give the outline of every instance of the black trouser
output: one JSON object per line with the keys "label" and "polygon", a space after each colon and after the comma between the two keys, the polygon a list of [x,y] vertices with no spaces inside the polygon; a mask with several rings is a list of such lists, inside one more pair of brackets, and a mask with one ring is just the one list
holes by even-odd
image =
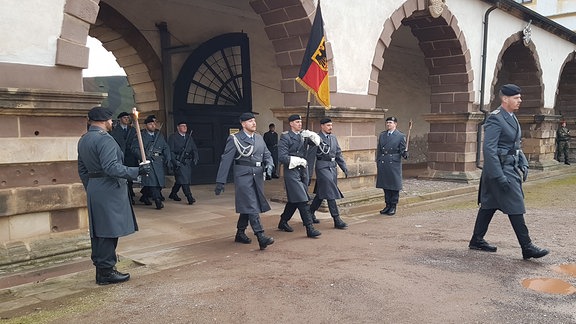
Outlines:
{"label": "black trouser", "polygon": [[[477,241],[482,240],[487,232],[490,222],[493,216],[497,209],[479,209],[476,220],[472,239]],[[517,238],[519,243],[521,247],[525,247],[531,243],[527,226],[525,225],[524,214],[509,214],[508,216]]]}
{"label": "black trouser", "polygon": [[[333,199],[326,199],[330,213],[332,217],[336,217],[339,216],[339,211],[335,200]],[[318,210],[322,203],[323,199],[321,199],[316,195],[310,205],[310,210],[313,215],[317,209]]]}
{"label": "black trouser", "polygon": [[263,232],[264,230],[261,224],[259,214],[252,214],[241,213],[239,216],[237,223],[237,229],[243,231],[246,229],[249,223],[255,235],[256,234]]}
{"label": "black trouser", "polygon": [[297,209],[298,209],[304,226],[312,225],[312,220],[310,210],[310,206],[306,202],[302,202],[294,203],[288,202],[285,206],[283,213],[281,215],[281,219],[286,221],[290,220]]}
{"label": "black trouser", "polygon": [[91,258],[95,267],[99,268],[110,268],[114,267],[117,261],[116,250],[118,238],[106,238],[92,237],[91,240],[91,247],[92,251]]}
{"label": "black trouser", "polygon": [[177,194],[181,187],[183,192],[186,197],[192,197],[192,195],[189,184],[179,184],[175,183],[172,188],[171,190],[171,194]]}
{"label": "black trouser", "polygon": [[398,204],[399,198],[399,192],[398,190],[394,190],[382,189],[384,190],[385,200],[386,206],[392,206],[392,205],[396,206]]}

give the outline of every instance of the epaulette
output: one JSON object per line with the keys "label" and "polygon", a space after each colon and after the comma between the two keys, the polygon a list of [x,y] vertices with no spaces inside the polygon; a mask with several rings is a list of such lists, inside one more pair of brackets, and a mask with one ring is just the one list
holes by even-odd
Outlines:
{"label": "epaulette", "polygon": [[98,131],[100,135],[104,135],[109,133],[103,130],[100,130]]}
{"label": "epaulette", "polygon": [[288,131],[283,131],[282,134],[287,134],[290,132]]}
{"label": "epaulette", "polygon": [[498,114],[502,111],[500,109],[497,109],[493,111],[489,114],[496,115]]}

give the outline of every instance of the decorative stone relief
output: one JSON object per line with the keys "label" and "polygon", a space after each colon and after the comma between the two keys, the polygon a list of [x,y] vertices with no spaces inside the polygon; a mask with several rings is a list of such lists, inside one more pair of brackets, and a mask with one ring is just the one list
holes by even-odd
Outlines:
{"label": "decorative stone relief", "polygon": [[433,18],[437,18],[440,17],[443,11],[443,8],[445,4],[445,0],[429,0],[429,4],[428,8],[430,13]]}

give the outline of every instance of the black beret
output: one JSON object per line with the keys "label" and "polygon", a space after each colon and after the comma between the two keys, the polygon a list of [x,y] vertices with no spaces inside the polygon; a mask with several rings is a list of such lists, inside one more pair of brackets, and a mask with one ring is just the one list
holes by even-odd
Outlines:
{"label": "black beret", "polygon": [[246,113],[242,113],[239,118],[240,122],[246,121],[251,119],[255,118],[255,115],[251,112],[244,112]]}
{"label": "black beret", "polygon": [[112,110],[98,106],[93,108],[88,112],[88,116],[89,120],[96,121],[106,121],[112,118],[113,114]]}
{"label": "black beret", "polygon": [[130,114],[126,112],[120,112],[122,113],[118,114],[117,118],[119,119],[125,116],[130,116]]}
{"label": "black beret", "polygon": [[518,86],[514,84],[506,84],[501,87],[501,93],[506,96],[514,96],[521,93],[521,88]]}
{"label": "black beret", "polygon": [[274,123],[270,123],[269,126],[270,127],[275,127],[275,124]]}
{"label": "black beret", "polygon": [[324,124],[332,122],[330,118],[324,118],[320,120],[320,124]]}
{"label": "black beret", "polygon": [[398,121],[396,117],[391,116],[391,117],[386,118],[385,122],[386,121],[392,121],[397,123]]}
{"label": "black beret", "polygon": [[290,115],[288,118],[288,121],[291,122],[296,120],[300,120],[302,119],[300,115],[296,114],[292,114],[294,115]]}
{"label": "black beret", "polygon": [[148,115],[144,121],[144,124],[149,124],[147,123],[155,122],[156,120],[156,116],[154,115],[149,115],[149,117]]}
{"label": "black beret", "polygon": [[184,120],[180,121],[177,123],[177,126],[179,126],[183,124],[186,124],[187,125],[186,121],[182,121]]}

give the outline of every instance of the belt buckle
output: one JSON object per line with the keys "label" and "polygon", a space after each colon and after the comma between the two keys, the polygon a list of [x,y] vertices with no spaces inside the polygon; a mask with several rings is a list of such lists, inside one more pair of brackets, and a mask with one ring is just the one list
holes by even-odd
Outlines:
{"label": "belt buckle", "polygon": [[255,162],[256,167],[260,167],[262,163],[260,162]]}
{"label": "belt buckle", "polygon": [[330,159],[331,162],[334,162],[335,160],[334,156],[333,158]]}

